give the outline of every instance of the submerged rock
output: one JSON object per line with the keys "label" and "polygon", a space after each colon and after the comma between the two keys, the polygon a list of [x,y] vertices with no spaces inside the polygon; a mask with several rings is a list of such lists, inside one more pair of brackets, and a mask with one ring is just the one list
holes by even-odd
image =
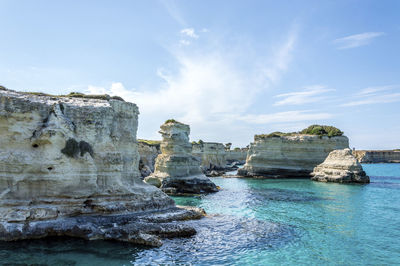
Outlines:
{"label": "submerged rock", "polygon": [[328,156],[323,163],[314,168],[311,179],[315,181],[327,182],[348,183],[369,183],[370,179],[363,170],[361,165],[352,153],[350,149],[345,149],[341,150],[335,150],[330,152]]}
{"label": "submerged rock", "polygon": [[254,141],[251,145],[247,155],[246,163],[243,168],[238,170],[238,175],[246,177],[281,178],[310,178],[310,174],[317,165],[323,162],[331,150],[348,148],[348,138],[345,136],[332,136],[334,137],[302,134],[291,134],[289,135],[256,135]]}
{"label": "submerged rock", "polygon": [[201,172],[200,165],[200,160],[191,154],[192,147],[189,141],[190,126],[173,120],[167,120],[161,127],[160,133],[162,134],[161,153],[156,159],[155,170],[153,174],[145,178],[146,182],[155,186],[159,187],[165,192],[169,194],[195,194],[217,192],[218,190],[214,183]]}
{"label": "submerged rock", "polygon": [[[185,210],[177,210],[173,200],[160,190],[143,182],[138,169],[139,157],[136,136],[138,121],[138,109],[135,104],[122,101],[121,99],[102,96],[55,96],[0,90],[0,240],[13,240],[65,235],[93,239],[106,239],[127,240],[137,243],[158,235],[162,235],[162,230],[153,230],[155,225],[144,222],[154,212],[175,213],[179,211],[191,215]],[[190,229],[166,225],[159,228],[175,228],[174,234],[179,235],[180,230],[185,235]],[[139,214],[141,218],[137,221],[123,218],[124,216],[135,217]],[[117,226],[110,227],[110,220]]]}

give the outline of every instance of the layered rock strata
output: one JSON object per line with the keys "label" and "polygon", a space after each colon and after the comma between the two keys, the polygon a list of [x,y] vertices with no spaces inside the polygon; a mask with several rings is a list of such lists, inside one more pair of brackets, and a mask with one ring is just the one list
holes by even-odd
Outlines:
{"label": "layered rock strata", "polygon": [[197,157],[201,160],[201,168],[205,170],[222,169],[226,168],[227,163],[226,158],[226,153],[224,144],[215,142],[202,142],[198,143],[192,143],[192,154]]}
{"label": "layered rock strata", "polygon": [[354,155],[360,163],[400,163],[400,150],[356,150],[352,152]]}
{"label": "layered rock strata", "polygon": [[311,179],[315,181],[327,182],[348,183],[369,183],[370,179],[363,170],[362,166],[357,160],[352,153],[350,149],[345,149],[341,150],[335,150],[330,152],[328,156],[323,163],[314,168],[313,172],[311,173],[312,177]]}
{"label": "layered rock strata", "polygon": [[246,158],[247,158],[248,148],[237,148],[235,149],[226,151],[226,159],[228,163],[238,162],[240,164],[245,164]]}
{"label": "layered rock strata", "polygon": [[[181,230],[172,223],[165,223],[160,218],[157,232],[152,224],[141,223],[140,229],[130,234],[130,228],[147,215],[153,212],[192,214],[176,208],[173,200],[160,190],[143,182],[138,171],[139,157],[136,136],[138,121],[138,109],[135,104],[112,98],[106,95],[85,97],[61,97],[22,93],[1,89],[0,96],[0,240],[11,240],[44,237],[50,235],[64,235],[95,239],[99,238],[125,240],[136,243],[142,243],[146,237],[155,239],[165,231],[171,230],[178,236]],[[138,220],[121,218],[125,215],[135,217],[140,214],[142,218]],[[182,228],[182,234],[187,236],[189,228]],[[152,222],[158,223],[155,217]]]}
{"label": "layered rock strata", "polygon": [[288,136],[279,136],[265,137],[256,135],[254,141],[250,146],[245,164],[243,168],[238,170],[238,175],[248,177],[281,178],[310,178],[310,174],[317,165],[323,162],[332,150],[348,148],[349,145],[348,138],[344,136],[337,136],[333,137],[312,135],[295,134]]}
{"label": "layered rock strata", "polygon": [[192,146],[189,140],[190,127],[188,125],[172,120],[161,125],[161,130],[159,131],[162,136],[161,151],[162,153],[157,157],[155,167],[155,172],[151,175],[145,178],[146,182],[161,188],[164,191],[169,194],[196,194],[213,192],[217,192],[218,190],[214,183],[201,172],[200,165],[200,160],[191,154]]}

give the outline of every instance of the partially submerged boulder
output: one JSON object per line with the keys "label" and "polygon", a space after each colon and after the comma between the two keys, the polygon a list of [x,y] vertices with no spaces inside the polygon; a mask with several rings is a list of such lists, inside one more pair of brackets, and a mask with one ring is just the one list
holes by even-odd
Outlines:
{"label": "partially submerged boulder", "polygon": [[[112,239],[144,244],[159,245],[159,237],[168,232],[175,236],[193,233],[193,229],[180,227],[172,222],[175,218],[183,216],[190,217],[190,211],[177,209],[173,200],[160,190],[143,182],[138,169],[139,157],[136,136],[138,121],[138,109],[135,104],[122,101],[118,98],[105,97],[49,96],[43,94],[21,93],[1,88],[0,96],[0,240],[13,240],[65,235],[90,239]],[[169,222],[162,218],[155,213],[161,213],[170,217]]]}
{"label": "partially submerged boulder", "polygon": [[200,165],[200,160],[191,154],[192,146],[189,140],[190,127],[188,125],[172,120],[167,120],[161,127],[160,132],[162,136],[161,151],[162,153],[157,157],[155,167],[155,172],[151,175],[145,178],[146,182],[161,188],[165,192],[169,194],[195,194],[217,192],[218,190],[214,183],[201,172]]}
{"label": "partially submerged boulder", "polygon": [[341,150],[335,150],[330,152],[328,156],[323,163],[314,168],[311,179],[315,181],[327,182],[348,183],[369,183],[370,179],[369,178],[364,171],[361,165],[352,153],[350,149],[343,149]]}

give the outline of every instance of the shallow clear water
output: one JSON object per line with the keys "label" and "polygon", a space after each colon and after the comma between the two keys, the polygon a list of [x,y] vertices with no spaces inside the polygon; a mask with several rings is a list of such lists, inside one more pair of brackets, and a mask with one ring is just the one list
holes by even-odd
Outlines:
{"label": "shallow clear water", "polygon": [[60,265],[111,265],[148,264],[237,265],[289,265],[300,264],[317,265],[387,265],[400,264],[400,164],[371,164],[362,166],[372,180],[370,185],[349,185],[320,183],[302,179],[284,180],[262,180],[227,178],[213,178],[214,182],[223,189],[217,193],[199,197],[175,197],[177,204],[203,207],[210,216],[199,221],[189,221],[198,229],[198,234],[192,238],[166,239],[162,248],[150,248],[138,247],[124,243],[101,241],[90,242],[70,239],[30,241],[10,243],[0,243],[0,259],[2,263],[17,263]]}

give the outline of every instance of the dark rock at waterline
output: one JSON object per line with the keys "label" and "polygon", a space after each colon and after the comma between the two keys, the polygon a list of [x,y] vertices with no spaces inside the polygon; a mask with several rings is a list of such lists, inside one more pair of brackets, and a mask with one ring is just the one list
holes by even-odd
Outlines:
{"label": "dark rock at waterline", "polygon": [[194,207],[190,207],[186,209],[180,208],[172,208],[167,210],[155,212],[138,214],[127,214],[100,216],[101,215],[69,217],[52,220],[28,222],[23,224],[19,223],[0,223],[0,241],[10,241],[30,239],[37,239],[58,236],[64,236],[80,238],[88,240],[97,240],[101,239],[108,240],[114,240],[152,246],[162,246],[162,238],[181,237],[188,237],[196,234],[196,230],[191,226],[175,222],[193,219],[198,219],[204,216],[204,211]]}

